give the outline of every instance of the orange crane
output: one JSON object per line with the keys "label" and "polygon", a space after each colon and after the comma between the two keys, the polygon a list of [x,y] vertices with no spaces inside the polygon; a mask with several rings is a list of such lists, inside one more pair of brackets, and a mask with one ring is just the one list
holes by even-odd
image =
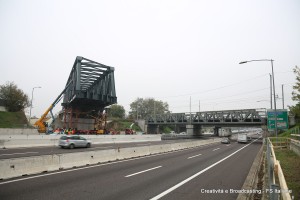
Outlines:
{"label": "orange crane", "polygon": [[55,106],[61,99],[63,95],[66,90],[70,85],[73,82],[69,82],[62,92],[60,94],[50,106],[44,113],[38,121],[36,121],[34,125],[38,127],[38,132],[41,133],[46,133],[46,130],[48,125],[46,123],[46,117],[50,111],[52,119],[52,121],[53,119],[52,124],[55,119],[54,116],[52,112],[52,110]]}

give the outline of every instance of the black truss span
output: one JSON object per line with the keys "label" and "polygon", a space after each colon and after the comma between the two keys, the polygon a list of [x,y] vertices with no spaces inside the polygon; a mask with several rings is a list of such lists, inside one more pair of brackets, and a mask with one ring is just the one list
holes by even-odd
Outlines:
{"label": "black truss span", "polygon": [[105,106],[111,105],[117,103],[117,100],[115,88],[114,71],[114,67],[110,67],[96,62],[83,57],[77,56],[70,74],[66,85],[70,84],[64,94],[64,98],[62,104],[64,108],[73,108],[77,109],[81,111],[98,110],[103,110]]}
{"label": "black truss span", "polygon": [[147,125],[179,124],[185,124],[192,123],[190,124],[209,125],[235,126],[245,125],[249,126],[266,125],[266,120],[265,111],[262,111],[254,109],[244,109],[242,110],[236,110],[216,111],[200,112],[189,114],[191,113],[174,113],[161,115],[149,116],[146,120]]}

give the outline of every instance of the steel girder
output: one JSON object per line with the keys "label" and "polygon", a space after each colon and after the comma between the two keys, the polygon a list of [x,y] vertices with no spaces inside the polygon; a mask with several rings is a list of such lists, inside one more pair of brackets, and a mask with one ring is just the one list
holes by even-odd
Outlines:
{"label": "steel girder", "polygon": [[251,126],[264,125],[266,122],[264,113],[254,109],[244,109],[242,110],[237,110],[215,111],[202,112],[192,113],[176,113],[160,115],[151,116],[146,119],[146,123],[150,125],[169,124],[186,124],[190,123],[194,125],[196,124],[203,125],[211,125],[234,126],[240,126],[244,125],[247,126]]}
{"label": "steel girder", "polygon": [[87,111],[92,109],[97,110],[103,110],[105,106],[111,105],[117,103],[117,99],[116,95],[114,75],[114,67],[110,67],[96,62],[83,57],[77,56],[74,63],[66,85],[70,84],[66,91],[64,95],[63,103],[62,104],[64,108],[73,108],[77,109],[81,111]]}

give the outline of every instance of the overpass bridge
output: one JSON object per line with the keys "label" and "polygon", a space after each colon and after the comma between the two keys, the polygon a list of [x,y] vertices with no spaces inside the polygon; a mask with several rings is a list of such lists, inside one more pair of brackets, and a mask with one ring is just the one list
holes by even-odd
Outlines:
{"label": "overpass bridge", "polygon": [[147,133],[159,133],[159,126],[164,125],[174,125],[176,129],[181,130],[185,129],[187,133],[193,135],[197,135],[201,134],[201,128],[205,126],[210,127],[215,127],[215,133],[217,134],[219,128],[224,127],[259,127],[263,126],[267,124],[266,115],[266,109],[244,109],[240,110],[234,110],[214,111],[210,111],[191,113],[171,113],[160,115],[151,115],[146,119]]}

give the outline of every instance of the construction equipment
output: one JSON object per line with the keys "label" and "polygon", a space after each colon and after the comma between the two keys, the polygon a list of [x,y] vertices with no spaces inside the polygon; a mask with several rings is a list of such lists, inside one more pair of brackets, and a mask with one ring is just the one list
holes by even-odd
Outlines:
{"label": "construction equipment", "polygon": [[[53,114],[52,111],[55,106],[61,99],[63,95],[66,90],[70,85],[73,82],[69,82],[64,89],[60,94],[50,106],[44,113],[38,121],[36,121],[34,125],[38,127],[38,132],[41,133],[46,133],[47,127],[51,125],[55,119]],[[47,124],[46,121],[47,118],[46,118],[49,112],[51,113],[52,121],[50,125]]]}
{"label": "construction equipment", "polygon": [[134,134],[134,130],[132,128],[134,124],[133,122],[130,126],[130,128],[125,129],[125,133],[126,135],[130,135]]}
{"label": "construction equipment", "polygon": [[91,115],[87,115],[95,119],[95,122],[94,131],[91,132],[94,132],[96,134],[105,134],[107,122],[107,116],[105,112],[100,112],[99,110],[97,117]]}

